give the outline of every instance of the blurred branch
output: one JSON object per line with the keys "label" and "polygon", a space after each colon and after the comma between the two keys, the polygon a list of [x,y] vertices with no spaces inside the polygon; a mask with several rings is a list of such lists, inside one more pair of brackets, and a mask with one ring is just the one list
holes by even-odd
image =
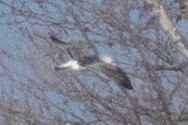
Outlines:
{"label": "blurred branch", "polygon": [[156,16],[159,17],[159,22],[161,26],[164,30],[165,31],[171,36],[172,40],[177,46],[179,51],[188,59],[188,51],[186,47],[183,42],[179,33],[174,26],[171,20],[168,16],[164,8],[161,4],[157,3],[159,2],[155,0],[147,0],[148,4],[152,4],[154,6],[153,11]]}

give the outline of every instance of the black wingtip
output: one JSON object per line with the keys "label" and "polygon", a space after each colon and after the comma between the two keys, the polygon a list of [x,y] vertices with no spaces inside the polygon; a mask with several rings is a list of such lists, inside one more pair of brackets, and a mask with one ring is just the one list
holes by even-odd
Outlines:
{"label": "black wingtip", "polygon": [[123,86],[122,84],[122,88],[127,88],[125,89],[133,90],[133,88],[131,84],[127,85],[125,82]]}
{"label": "black wingtip", "polygon": [[50,38],[53,42],[58,44],[62,44],[66,45],[67,43],[64,42],[56,37],[52,35],[51,34]]}
{"label": "black wingtip", "polygon": [[130,81],[130,80],[126,81],[127,82],[123,81],[119,83],[119,84],[122,89],[126,89],[133,90],[133,87]]}
{"label": "black wingtip", "polygon": [[133,89],[132,85],[128,86],[125,88],[132,90],[133,90]]}

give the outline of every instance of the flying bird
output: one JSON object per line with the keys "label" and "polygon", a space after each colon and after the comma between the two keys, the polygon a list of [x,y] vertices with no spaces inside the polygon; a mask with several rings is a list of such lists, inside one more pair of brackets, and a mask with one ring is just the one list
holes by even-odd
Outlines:
{"label": "flying bird", "polygon": [[81,58],[80,58],[77,60],[71,60],[66,63],[64,63],[60,65],[54,67],[54,70],[57,71],[61,69],[67,68],[68,67],[72,69],[73,70],[82,70],[89,69],[96,72],[100,72],[99,73],[104,75],[111,79],[113,79],[120,87],[122,89],[126,88],[127,89],[133,89],[131,82],[126,73],[120,68],[113,63],[113,61],[110,57],[102,56],[100,57],[95,55],[93,56],[89,56]]}
{"label": "flying bird", "polygon": [[[78,45],[62,42],[64,41],[60,40],[54,36],[51,35],[50,38],[54,43],[61,45],[65,48],[67,52],[73,60],[71,60],[67,62],[53,67],[55,71],[60,71],[58,70],[69,68],[73,70],[79,70],[77,71],[89,69],[93,71],[101,76],[106,78],[107,77],[114,80],[120,87],[122,89],[126,88],[129,89],[133,89],[131,82],[126,73],[127,72],[125,72],[113,62],[112,58],[111,58],[107,56],[99,56],[96,54],[90,55],[86,55],[84,54],[88,54],[88,47],[85,45]],[[84,47],[86,48],[83,48]]]}

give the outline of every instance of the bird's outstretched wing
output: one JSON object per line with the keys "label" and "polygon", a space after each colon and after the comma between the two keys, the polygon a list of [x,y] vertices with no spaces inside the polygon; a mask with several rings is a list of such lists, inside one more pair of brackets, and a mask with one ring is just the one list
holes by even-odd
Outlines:
{"label": "bird's outstretched wing", "polygon": [[55,43],[64,45],[68,45],[68,43],[64,42],[56,37],[52,35],[51,34],[50,39]]}
{"label": "bird's outstretched wing", "polygon": [[133,89],[131,82],[129,78],[125,72],[120,68],[116,66],[112,65],[100,65],[101,72],[107,76],[112,79],[116,82],[117,82],[117,83],[120,87],[120,88],[124,89],[125,88],[129,89]]}

